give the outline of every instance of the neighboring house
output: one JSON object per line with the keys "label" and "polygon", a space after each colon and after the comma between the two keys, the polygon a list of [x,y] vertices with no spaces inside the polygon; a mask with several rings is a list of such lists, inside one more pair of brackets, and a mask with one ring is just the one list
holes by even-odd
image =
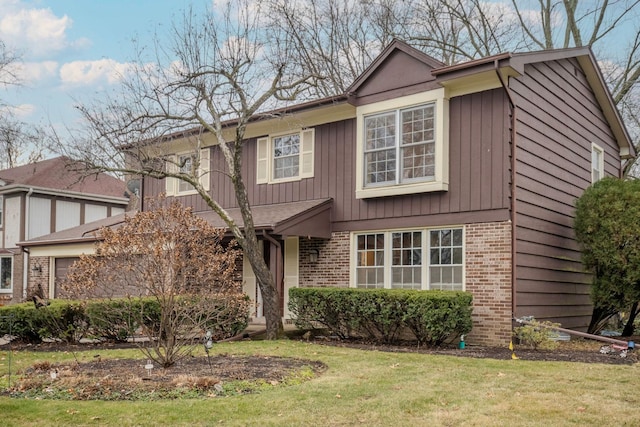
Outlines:
{"label": "neighboring house", "polygon": [[106,174],[100,174],[83,177],[79,171],[75,170],[67,158],[60,157],[0,171],[0,234],[1,238],[0,257],[0,304],[23,301],[44,286],[43,290],[46,294],[46,283],[39,283],[39,276],[48,275],[50,265],[31,262],[28,248],[20,247],[17,243],[94,221],[124,212],[130,200],[125,195],[126,188],[124,182]]}
{"label": "neighboring house", "polygon": [[[265,258],[280,288],[283,318],[288,319],[287,298],[290,287],[328,286],[345,287],[464,290],[473,294],[473,331],[466,339],[482,344],[504,344],[510,340],[514,317],[532,315],[539,319],[557,321],[567,328],[586,329],[591,315],[590,276],[584,273],[573,232],[574,202],[590,184],[604,176],[619,176],[622,161],[636,154],[591,51],[587,48],[498,55],[449,67],[401,42],[394,41],[352,85],[345,95],[273,111],[247,126],[243,157],[243,174]],[[222,156],[212,135],[201,135],[204,182],[218,201],[238,219],[237,205]],[[216,225],[225,225],[189,187],[170,179],[145,178],[140,186],[144,198],[166,192]],[[254,321],[261,321],[260,294],[250,267],[245,260],[243,274],[245,290],[254,301]],[[168,140],[164,150],[189,165],[188,136]]]}

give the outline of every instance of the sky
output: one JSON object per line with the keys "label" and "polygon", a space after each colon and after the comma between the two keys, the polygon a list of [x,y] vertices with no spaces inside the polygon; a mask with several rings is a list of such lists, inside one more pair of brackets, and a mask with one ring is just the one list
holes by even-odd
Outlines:
{"label": "sky", "polygon": [[75,99],[87,100],[93,94],[115,84],[118,70],[123,70],[135,54],[134,39],[144,46],[150,44],[156,32],[160,34],[166,32],[174,18],[181,16],[183,11],[191,4],[205,8],[205,0],[117,0],[0,0],[0,40],[19,55],[22,63],[17,71],[22,80],[20,87],[0,88],[0,103],[11,105],[20,119],[28,123],[62,125],[80,119],[73,109]]}
{"label": "sky", "polygon": [[17,72],[22,78],[22,86],[0,87],[0,106],[8,104],[15,110],[16,116],[25,122],[44,126],[51,124],[56,128],[73,126],[80,118],[72,106],[80,101],[88,102],[99,97],[100,92],[116,86],[118,74],[126,69],[128,63],[135,55],[134,40],[138,40],[140,46],[150,46],[156,33],[162,36],[170,27],[172,22],[183,15],[183,11],[192,5],[196,10],[214,4],[217,0],[0,0],[0,40],[18,53],[22,61]]}

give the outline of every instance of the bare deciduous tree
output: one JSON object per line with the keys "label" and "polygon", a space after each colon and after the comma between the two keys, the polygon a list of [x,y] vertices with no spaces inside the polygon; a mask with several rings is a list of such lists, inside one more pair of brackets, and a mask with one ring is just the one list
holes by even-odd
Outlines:
{"label": "bare deciduous tree", "polygon": [[[227,338],[218,334],[232,329],[233,324],[248,317],[248,301],[242,293],[241,283],[235,280],[235,269],[239,251],[231,245],[223,245],[224,230],[214,228],[206,221],[196,216],[176,201],[167,206],[139,213],[126,219],[124,225],[116,229],[105,228],[100,231],[102,240],[97,244],[96,255],[84,255],[71,267],[62,288],[66,294],[77,298],[125,298],[123,305],[109,305],[106,310],[116,310],[132,320],[147,339],[139,345],[146,356],[167,368],[191,352],[193,346],[201,342],[204,330],[212,330],[217,338]],[[158,312],[149,313],[139,301],[143,297],[149,297],[157,303]]]}
{"label": "bare deciduous tree", "polygon": [[[482,0],[405,0],[401,2],[385,0],[358,1],[326,0],[315,2],[289,2],[281,0],[269,0],[270,11],[267,15],[272,25],[286,32],[297,45],[298,61],[323,77],[318,86],[313,88],[312,97],[341,94],[356,77],[361,74],[393,36],[402,39],[447,64],[451,64],[499,53],[587,46],[591,46],[600,61],[612,95],[636,140],[640,137],[640,130],[635,123],[640,111],[636,87],[640,78],[640,0],[505,0],[501,2],[489,2]],[[630,171],[631,163],[625,169]]]}
{"label": "bare deciduous tree", "polygon": [[[0,168],[11,168],[23,164],[37,161],[43,159],[43,148],[42,144],[44,139],[40,129],[28,125],[17,118],[11,106],[6,103],[0,98]],[[14,86],[21,83],[16,66],[20,62],[20,57],[12,51],[0,40],[0,87]]]}
{"label": "bare deciduous tree", "polygon": [[[294,100],[312,80],[312,75],[296,68],[292,60],[293,48],[286,34],[262,25],[260,6],[242,1],[228,3],[225,10],[209,11],[205,14],[187,11],[182,21],[174,25],[169,34],[171,44],[157,44],[148,61],[141,55],[124,78],[122,91],[92,104],[83,104],[78,108],[88,126],[72,136],[74,142],[54,136],[61,152],[71,158],[83,162],[91,171],[107,171],[158,178],[176,179],[190,187],[222,218],[242,249],[254,272],[262,294],[268,338],[276,338],[283,330],[278,293],[275,281],[263,258],[256,233],[245,183],[241,171],[244,136],[248,123],[279,102],[285,103]],[[200,149],[212,144],[222,152],[227,170],[217,172],[227,174],[230,179],[242,217],[242,224],[236,223],[207,187],[209,176],[201,176],[207,168]],[[175,157],[177,142],[182,152],[189,151],[190,167]]]}

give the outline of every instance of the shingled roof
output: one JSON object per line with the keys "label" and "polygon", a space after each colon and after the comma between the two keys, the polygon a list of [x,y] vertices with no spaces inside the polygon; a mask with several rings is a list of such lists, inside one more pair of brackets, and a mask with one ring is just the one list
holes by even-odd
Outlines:
{"label": "shingled roof", "polygon": [[[126,187],[124,181],[103,173],[94,174],[84,177],[80,167],[74,167],[75,163],[66,157],[58,157],[0,171],[0,180],[4,181],[4,187],[7,189],[21,186],[32,187],[69,192],[90,194],[111,197],[124,198]],[[3,187],[0,187],[1,193]]]}

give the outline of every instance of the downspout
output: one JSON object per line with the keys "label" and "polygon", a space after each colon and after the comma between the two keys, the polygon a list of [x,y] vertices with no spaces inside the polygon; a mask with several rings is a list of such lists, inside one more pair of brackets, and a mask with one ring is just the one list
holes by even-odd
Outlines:
{"label": "downspout", "polygon": [[[28,269],[29,253],[27,250],[23,250],[23,293],[22,297],[23,301],[27,299],[28,273]],[[25,228],[24,226],[25,234],[25,240],[29,240],[29,221],[30,201],[30,197],[33,192],[33,188],[30,188],[26,195],[25,200]]]}
{"label": "downspout", "polygon": [[[278,271],[275,272],[275,277],[276,281],[277,291],[281,298],[284,303],[284,284],[282,283],[284,279],[284,257],[282,253],[282,247],[280,243],[270,235],[268,233],[266,230],[263,230],[263,234],[264,238],[277,247],[278,253],[276,256],[276,263],[279,256],[282,260],[282,265],[277,267],[281,268],[282,274],[282,281],[279,276]],[[281,316],[284,315],[284,309],[282,308],[281,312]]]}
{"label": "downspout", "polygon": [[511,177],[511,183],[510,194],[511,198],[510,205],[511,233],[511,257],[512,261],[511,278],[512,310],[512,318],[515,318],[517,305],[516,298],[517,287],[516,282],[516,211],[516,133],[516,106],[511,92],[507,84],[504,80],[499,70],[498,60],[494,60],[494,68],[497,76],[508,98],[511,114],[510,132],[511,146]]}

